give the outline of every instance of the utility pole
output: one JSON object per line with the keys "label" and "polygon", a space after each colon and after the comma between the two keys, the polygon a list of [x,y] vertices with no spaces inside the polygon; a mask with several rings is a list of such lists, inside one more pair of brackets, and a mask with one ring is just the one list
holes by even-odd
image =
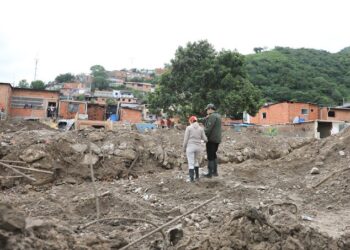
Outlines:
{"label": "utility pole", "polygon": [[34,78],[34,82],[36,80],[37,70],[38,59],[36,57],[35,59],[35,67]]}

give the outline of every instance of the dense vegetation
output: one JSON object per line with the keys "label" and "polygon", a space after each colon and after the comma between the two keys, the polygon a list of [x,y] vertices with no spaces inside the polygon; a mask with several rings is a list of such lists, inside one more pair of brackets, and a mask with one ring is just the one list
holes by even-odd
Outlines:
{"label": "dense vegetation", "polygon": [[261,96],[260,91],[249,82],[244,67],[244,56],[234,51],[224,50],[218,52],[205,40],[192,43],[188,43],[186,47],[180,46],[177,50],[174,58],[161,78],[156,91],[149,96],[150,111],[155,112],[162,110],[170,115],[179,115],[184,118],[194,114],[203,115],[204,108],[209,103],[215,104],[220,112],[230,116],[234,116],[245,111],[255,115],[261,105]]}
{"label": "dense vegetation", "polygon": [[296,49],[277,47],[269,51],[255,51],[258,53],[246,56],[246,66],[249,80],[262,91],[263,96],[266,101],[280,101],[287,100],[317,103],[321,105],[337,105],[342,103],[343,99],[350,100],[350,46],[337,53],[330,53],[325,51],[310,49]]}

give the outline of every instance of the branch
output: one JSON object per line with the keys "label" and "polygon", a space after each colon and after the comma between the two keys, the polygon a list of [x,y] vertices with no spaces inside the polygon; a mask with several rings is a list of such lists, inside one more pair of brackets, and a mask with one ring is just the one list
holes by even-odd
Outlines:
{"label": "branch", "polygon": [[[105,218],[92,221],[80,227],[78,227],[78,230],[82,230],[96,223],[104,221],[113,220],[120,220],[133,221],[137,221],[147,223],[157,228],[158,226],[154,223],[150,221],[143,219],[134,218],[120,217],[112,217],[110,218]],[[165,245],[166,243],[166,236],[162,229],[161,231],[160,229],[160,233],[162,234]]]}
{"label": "branch", "polygon": [[344,168],[346,169],[342,169],[338,171],[336,171],[331,174],[324,179],[314,186],[312,187],[315,188],[316,188],[325,182],[332,177],[337,174],[345,171],[350,170],[350,168]]}
{"label": "branch", "polygon": [[36,179],[25,174],[21,172],[9,165],[5,163],[1,162],[0,161],[0,165],[1,165],[5,167],[10,169],[16,173],[32,181],[36,181]]}
{"label": "branch", "polygon": [[135,244],[148,237],[161,230],[165,227],[170,225],[175,222],[190,214],[203,206],[213,201],[220,196],[216,196],[208,200],[202,204],[192,209],[186,213],[180,216],[179,216],[157,228],[149,233],[138,239],[132,242],[120,249],[120,250],[124,250],[127,249]]}

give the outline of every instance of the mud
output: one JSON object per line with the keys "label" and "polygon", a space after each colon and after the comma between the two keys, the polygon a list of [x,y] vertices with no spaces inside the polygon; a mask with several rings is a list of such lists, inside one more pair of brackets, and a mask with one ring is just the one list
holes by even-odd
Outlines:
{"label": "mud", "polygon": [[[35,182],[22,178],[5,178],[15,174],[1,166],[1,191],[0,249],[118,249],[152,231],[155,226],[141,221],[131,221],[124,218],[144,219],[160,226],[215,196],[217,199],[164,229],[167,238],[165,243],[161,233],[156,233],[129,249],[346,249],[350,249],[349,181],[350,131],[346,130],[340,134],[322,140],[268,136],[252,130],[237,132],[227,128],[223,134],[223,141],[219,150],[219,177],[208,179],[201,178],[196,184],[187,182],[187,164],[182,148],[183,130],[176,129],[152,131],[143,134],[133,130],[120,128],[114,132],[92,129],[64,132],[36,127],[22,130],[14,125],[13,130],[1,129],[0,138],[0,160],[24,161],[22,166],[50,171],[54,174],[39,173],[22,170],[27,174],[35,178]],[[101,218],[116,218],[81,228],[96,218],[96,209],[89,164],[93,165],[100,204]],[[206,160],[203,156],[201,172],[205,171]],[[309,173],[314,166],[318,168],[319,174]],[[18,221],[10,221],[14,217],[23,218]]]}

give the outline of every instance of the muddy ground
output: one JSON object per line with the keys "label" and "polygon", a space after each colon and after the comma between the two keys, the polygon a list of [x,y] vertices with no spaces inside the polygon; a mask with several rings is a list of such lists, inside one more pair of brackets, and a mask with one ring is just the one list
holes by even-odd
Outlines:
{"label": "muddy ground", "polygon": [[[186,161],[182,148],[183,130],[178,129],[151,131],[143,134],[129,128],[119,128],[113,132],[93,129],[63,132],[46,128],[43,124],[22,121],[18,125],[6,122],[0,123],[0,161],[6,164],[38,169],[52,173],[43,173],[17,169],[36,180],[32,181],[5,167],[1,166],[0,221],[0,249],[119,249],[149,233],[157,226],[163,225],[212,198],[216,199],[163,229],[165,240],[161,233],[156,233],[129,248],[134,249],[307,249],[350,249],[350,190],[349,185],[350,131],[346,130],[339,134],[322,140],[269,136],[252,129],[239,132],[229,128],[225,129],[219,151],[219,176],[211,179],[201,178],[199,182],[189,184]],[[89,164],[93,165],[99,199],[101,218],[113,219],[87,225],[96,219],[96,207]],[[203,158],[201,172],[205,171],[206,162]],[[21,161],[15,164],[7,161]]]}

